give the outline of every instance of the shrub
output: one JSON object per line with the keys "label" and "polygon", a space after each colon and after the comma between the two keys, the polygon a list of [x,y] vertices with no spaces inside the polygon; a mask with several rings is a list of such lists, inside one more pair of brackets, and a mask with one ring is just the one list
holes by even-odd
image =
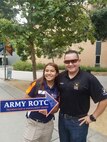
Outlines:
{"label": "shrub", "polygon": [[14,65],[13,63],[13,68],[14,70],[27,71],[32,71],[32,64],[28,62],[20,61],[16,62]]}
{"label": "shrub", "polygon": [[45,65],[46,64],[38,63],[36,67],[38,71],[39,70],[43,70],[43,69]]}
{"label": "shrub", "polygon": [[[20,61],[16,62],[14,65],[13,63],[13,68],[14,70],[27,71],[32,71],[32,64],[28,62]],[[95,67],[85,66],[81,66],[81,69],[89,72],[93,71],[94,72],[107,72],[107,68]],[[45,65],[46,64],[38,63],[36,67],[37,70],[43,70],[43,69]],[[64,70],[65,69],[64,65],[59,65],[59,70]]]}
{"label": "shrub", "polygon": [[98,67],[94,67],[86,66],[88,67],[84,66],[81,66],[81,69],[89,72],[93,71],[94,72],[107,72],[107,68]]}

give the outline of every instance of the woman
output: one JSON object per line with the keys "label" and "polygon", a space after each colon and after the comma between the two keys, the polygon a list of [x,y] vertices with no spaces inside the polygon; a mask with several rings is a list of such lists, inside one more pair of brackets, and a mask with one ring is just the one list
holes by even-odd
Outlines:
{"label": "woman", "polygon": [[[58,111],[58,106],[56,106],[52,112],[46,118],[46,111],[35,111],[27,112],[26,117],[27,117],[27,121],[26,126],[24,137],[24,142],[50,142],[51,139],[54,126],[53,122],[54,114],[54,113]],[[28,88],[26,92],[26,96],[27,98],[29,97],[33,98],[38,97],[43,97],[43,91],[47,91],[48,93],[54,97],[54,99],[58,100],[58,91],[56,85],[56,79],[59,72],[58,67],[56,64],[52,63],[48,63],[44,68],[43,73],[43,77],[32,83],[31,84]]]}

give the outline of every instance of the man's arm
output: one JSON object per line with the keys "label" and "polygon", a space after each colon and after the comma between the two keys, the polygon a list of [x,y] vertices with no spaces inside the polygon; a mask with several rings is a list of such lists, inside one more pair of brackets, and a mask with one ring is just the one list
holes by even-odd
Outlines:
{"label": "man's arm", "polygon": [[93,116],[97,119],[97,117],[101,115],[104,111],[107,106],[107,99],[104,100],[98,103],[96,110],[93,112]]}
{"label": "man's arm", "polygon": [[[93,113],[94,118],[97,119],[104,111],[107,106],[107,99],[100,101],[97,106],[97,107]],[[80,126],[84,123],[88,124],[92,122],[90,118],[90,115],[83,117],[78,120],[81,121]]]}

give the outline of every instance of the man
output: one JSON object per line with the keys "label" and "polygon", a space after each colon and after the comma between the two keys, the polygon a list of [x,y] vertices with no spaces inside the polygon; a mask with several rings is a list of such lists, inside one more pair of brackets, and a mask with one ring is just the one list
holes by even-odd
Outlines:
{"label": "man", "polygon": [[[80,66],[80,61],[79,56],[77,51],[73,50],[70,50],[66,52],[64,58],[64,62],[66,69],[67,70],[59,74],[58,84],[60,93],[60,103],[59,122],[59,132],[60,142],[86,142],[86,138],[88,133],[88,129],[89,123],[96,121],[97,118],[102,114],[105,109],[107,105],[107,93],[104,89],[103,87],[97,79],[97,78],[90,73],[86,72],[81,70],[79,66]],[[90,114],[88,114],[90,107],[90,96],[94,102],[94,103],[98,103],[97,107],[90,116]]]}

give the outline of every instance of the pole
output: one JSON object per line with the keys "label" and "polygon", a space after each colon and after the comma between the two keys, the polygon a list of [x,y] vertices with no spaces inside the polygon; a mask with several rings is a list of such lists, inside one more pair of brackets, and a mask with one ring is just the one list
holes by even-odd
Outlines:
{"label": "pole", "polygon": [[6,49],[5,45],[3,45],[4,47],[4,80],[6,80]]}

